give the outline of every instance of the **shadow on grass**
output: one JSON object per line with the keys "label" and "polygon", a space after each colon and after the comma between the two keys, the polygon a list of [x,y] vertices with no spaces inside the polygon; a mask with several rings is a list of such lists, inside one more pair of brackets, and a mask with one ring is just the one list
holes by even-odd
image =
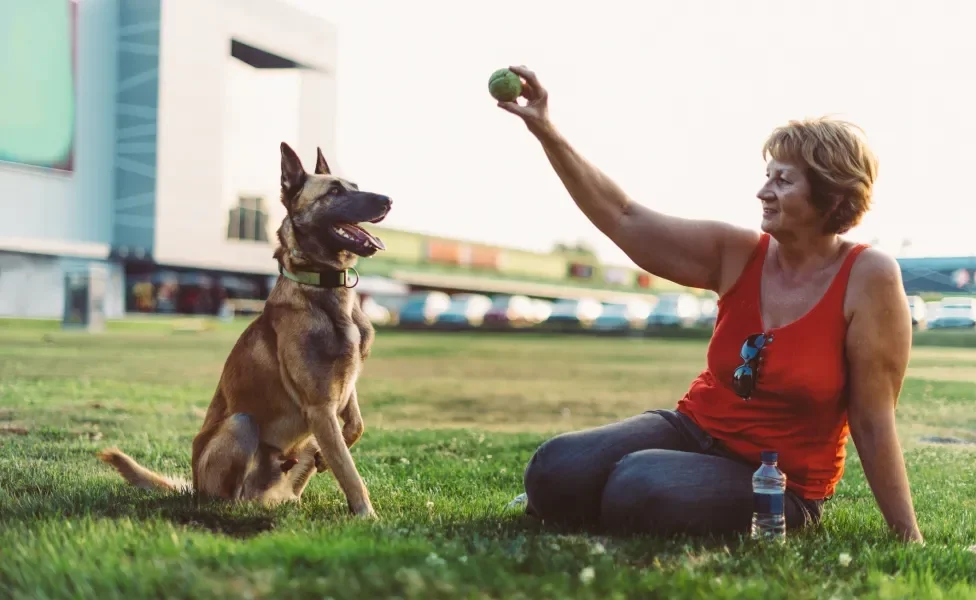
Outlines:
{"label": "shadow on grass", "polygon": [[0,523],[55,518],[75,518],[82,517],[120,519],[124,518],[140,520],[165,519],[179,525],[243,539],[274,530],[281,519],[295,508],[285,506],[268,508],[246,503],[229,503],[206,498],[193,493],[179,494],[147,491],[139,489],[106,490],[90,489],[63,489],[53,485],[36,486],[30,492],[7,496],[0,504]]}
{"label": "shadow on grass", "polygon": [[[515,548],[521,547],[523,552],[543,558],[555,552],[565,552],[566,544],[577,547],[584,555],[596,555],[611,547],[632,566],[649,566],[660,556],[684,556],[690,553],[729,552],[761,552],[765,544],[752,542],[747,532],[719,534],[684,533],[664,534],[612,531],[596,526],[562,525],[544,522],[537,517],[514,511],[500,511],[473,516],[435,516],[430,520],[412,521],[408,518],[386,524],[387,528],[399,534],[435,540],[449,540],[467,547],[468,553],[477,554],[478,546],[487,543]],[[791,542],[807,542],[823,537],[823,524],[817,524],[801,530],[792,530],[787,534]]]}
{"label": "shadow on grass", "polygon": [[648,556],[650,561],[657,552],[673,552],[678,548],[706,551],[738,546],[742,541],[739,536],[656,536],[614,533],[595,527],[562,526],[548,523],[517,510],[498,510],[475,515],[439,514],[421,510],[393,513],[374,523],[357,521],[348,514],[343,503],[316,493],[308,494],[301,504],[284,504],[274,507],[264,507],[254,503],[233,503],[204,497],[194,493],[167,493],[127,487],[113,488],[100,485],[68,489],[50,483],[0,498],[0,524],[59,518],[98,518],[144,520],[163,519],[180,526],[239,539],[247,539],[279,529],[285,520],[302,527],[322,525],[349,528],[370,537],[395,535],[434,540],[453,540],[474,552],[481,543],[521,545],[527,543],[543,556],[554,539],[585,545],[595,543],[615,546],[633,557]]}
{"label": "shadow on grass", "polygon": [[244,512],[237,507],[227,505],[221,506],[218,502],[187,495],[188,496],[157,501],[156,511],[151,515],[161,517],[176,524],[195,529],[207,530],[215,534],[220,534],[239,539],[244,539],[275,530],[279,519],[274,510],[268,511],[254,510],[258,507],[246,507]]}

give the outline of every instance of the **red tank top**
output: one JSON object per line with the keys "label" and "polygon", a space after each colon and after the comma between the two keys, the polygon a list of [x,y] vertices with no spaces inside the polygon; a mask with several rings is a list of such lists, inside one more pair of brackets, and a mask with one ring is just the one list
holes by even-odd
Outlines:
{"label": "red tank top", "polygon": [[732,386],[732,374],[743,362],[739,354],[746,337],[763,331],[760,307],[760,283],[770,237],[764,233],[737,281],[719,300],[716,324],[707,352],[707,367],[692,383],[687,393],[678,403],[677,410],[689,417],[706,432],[736,454],[759,465],[761,450],[778,451],[780,467],[787,476],[787,487],[805,499],[819,499],[831,497],[843,474],[849,430],[847,416],[845,339],[848,326],[843,307],[848,279],[856,257],[867,246],[859,244],[849,252],[823,297],[810,311],[792,323],[764,331],[773,338],[761,351],[762,361],[757,386],[748,402],[734,393]]}

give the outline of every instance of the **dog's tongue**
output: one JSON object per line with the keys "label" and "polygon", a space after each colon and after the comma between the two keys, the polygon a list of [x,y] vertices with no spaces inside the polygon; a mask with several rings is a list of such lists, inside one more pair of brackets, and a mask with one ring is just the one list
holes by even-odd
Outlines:
{"label": "dog's tongue", "polygon": [[364,229],[354,224],[342,224],[341,227],[348,233],[360,241],[368,243],[378,249],[385,250],[385,246],[379,238],[371,234]]}

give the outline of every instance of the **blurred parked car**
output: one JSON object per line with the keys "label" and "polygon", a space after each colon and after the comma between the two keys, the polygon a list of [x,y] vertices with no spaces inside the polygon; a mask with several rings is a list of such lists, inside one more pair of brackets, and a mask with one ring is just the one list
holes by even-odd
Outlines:
{"label": "blurred parked car", "polygon": [[649,326],[682,327],[692,327],[701,316],[701,304],[698,298],[690,293],[679,292],[661,294],[656,305],[649,315],[647,322]]}
{"label": "blurred parked car", "polygon": [[651,303],[639,300],[630,301],[605,305],[601,315],[594,320],[593,328],[606,331],[615,330],[642,329],[646,327],[647,320],[652,308]]}
{"label": "blurred parked car", "polygon": [[437,316],[436,324],[443,326],[454,326],[477,327],[482,325],[485,315],[492,305],[492,300],[487,295],[462,293],[452,296],[448,307]]}
{"label": "blurred parked car", "polygon": [[700,315],[697,321],[697,325],[705,327],[714,328],[716,323],[718,310],[717,301],[715,298],[707,297],[700,300]]}
{"label": "blurred parked car", "polygon": [[918,329],[925,329],[928,321],[927,314],[927,307],[925,302],[922,297],[916,295],[914,296],[908,296],[907,298],[913,326]]}
{"label": "blurred parked car", "polygon": [[388,308],[384,306],[371,297],[364,297],[361,304],[362,309],[366,315],[374,325],[386,325],[392,323],[393,319],[391,312]]}
{"label": "blurred parked car", "polygon": [[929,329],[964,328],[976,328],[976,299],[965,297],[950,297],[942,300],[937,317],[928,323]]}
{"label": "blurred parked car", "polygon": [[534,325],[545,322],[549,317],[552,311],[553,302],[542,299],[532,299],[531,303],[532,305],[531,316]]}
{"label": "blurred parked car", "polygon": [[576,326],[589,328],[603,311],[603,306],[598,300],[591,298],[582,298],[580,299],[565,299],[557,300],[552,306],[552,310],[544,323],[555,326]]}
{"label": "blurred parked car", "polygon": [[496,327],[524,327],[533,325],[537,322],[534,313],[535,308],[532,299],[523,295],[499,295],[492,300],[492,305],[484,316],[484,325]]}
{"label": "blurred parked car", "polygon": [[426,291],[411,294],[401,308],[399,315],[399,324],[404,325],[430,325],[435,323],[440,314],[446,310],[452,301],[449,295],[440,291]]}

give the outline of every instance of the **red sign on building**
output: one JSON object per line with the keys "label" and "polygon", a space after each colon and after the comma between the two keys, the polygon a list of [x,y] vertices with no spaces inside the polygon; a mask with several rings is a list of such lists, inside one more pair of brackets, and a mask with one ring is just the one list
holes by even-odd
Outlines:
{"label": "red sign on building", "polygon": [[447,264],[456,266],[461,264],[461,246],[455,242],[429,239],[426,244],[427,250],[427,261],[432,263],[441,264]]}

